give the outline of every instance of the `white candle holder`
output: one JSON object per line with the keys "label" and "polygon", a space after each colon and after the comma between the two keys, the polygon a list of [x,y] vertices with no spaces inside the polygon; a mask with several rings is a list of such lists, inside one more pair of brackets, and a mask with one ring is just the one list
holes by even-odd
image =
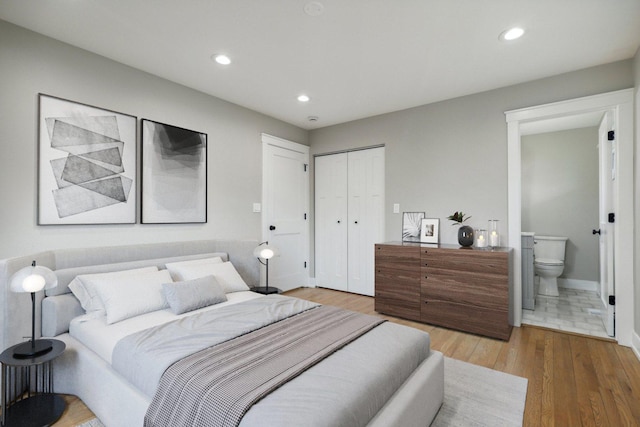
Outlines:
{"label": "white candle holder", "polygon": [[480,248],[484,248],[488,246],[488,234],[486,229],[479,229],[475,231],[477,236],[476,239],[476,247]]}
{"label": "white candle holder", "polygon": [[498,220],[493,219],[495,220],[489,220],[489,246],[493,248],[501,246],[500,245],[500,236],[498,230]]}

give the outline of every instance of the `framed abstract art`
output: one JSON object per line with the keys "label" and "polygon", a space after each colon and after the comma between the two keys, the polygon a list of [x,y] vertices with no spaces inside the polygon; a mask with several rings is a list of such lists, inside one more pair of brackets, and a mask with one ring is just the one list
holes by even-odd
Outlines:
{"label": "framed abstract art", "polygon": [[402,242],[420,242],[420,238],[421,222],[425,216],[425,212],[403,212],[402,237]]}
{"label": "framed abstract art", "polygon": [[142,223],[207,223],[207,134],[149,120],[142,119],[142,199]]}
{"label": "framed abstract art", "polygon": [[111,224],[136,223],[136,117],[39,93],[39,108],[38,193],[38,225],[75,224]]}

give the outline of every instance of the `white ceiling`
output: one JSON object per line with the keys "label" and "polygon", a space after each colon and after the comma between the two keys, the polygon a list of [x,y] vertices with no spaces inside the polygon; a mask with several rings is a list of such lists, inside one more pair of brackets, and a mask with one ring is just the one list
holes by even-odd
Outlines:
{"label": "white ceiling", "polygon": [[[35,31],[178,83],[307,129],[317,128],[497,88],[632,57],[640,45],[640,0],[319,0],[324,10],[317,17],[306,14],[304,8],[311,0],[0,0],[0,18]],[[497,40],[503,30],[516,24],[528,30],[521,40],[507,43]],[[234,61],[229,67],[220,66],[209,59],[213,53],[227,53]],[[299,103],[296,98],[302,92],[313,98],[306,104]],[[308,116],[319,116],[318,122],[309,122]]]}

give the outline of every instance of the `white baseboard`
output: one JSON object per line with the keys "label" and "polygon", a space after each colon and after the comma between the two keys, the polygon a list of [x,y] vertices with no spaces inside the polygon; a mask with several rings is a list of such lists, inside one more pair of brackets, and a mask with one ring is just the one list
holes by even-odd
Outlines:
{"label": "white baseboard", "polygon": [[591,291],[595,292],[599,292],[599,283],[595,281],[592,281],[576,279],[558,278],[558,287],[570,289]]}
{"label": "white baseboard", "polygon": [[638,360],[640,360],[640,336],[634,331],[632,334],[632,338],[631,347]]}

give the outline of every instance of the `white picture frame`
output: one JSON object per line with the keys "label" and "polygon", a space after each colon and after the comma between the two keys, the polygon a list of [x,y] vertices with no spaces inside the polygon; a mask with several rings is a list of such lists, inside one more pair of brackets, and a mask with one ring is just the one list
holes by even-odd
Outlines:
{"label": "white picture frame", "polygon": [[421,220],[420,235],[420,243],[439,243],[439,219],[435,218],[424,218]]}

